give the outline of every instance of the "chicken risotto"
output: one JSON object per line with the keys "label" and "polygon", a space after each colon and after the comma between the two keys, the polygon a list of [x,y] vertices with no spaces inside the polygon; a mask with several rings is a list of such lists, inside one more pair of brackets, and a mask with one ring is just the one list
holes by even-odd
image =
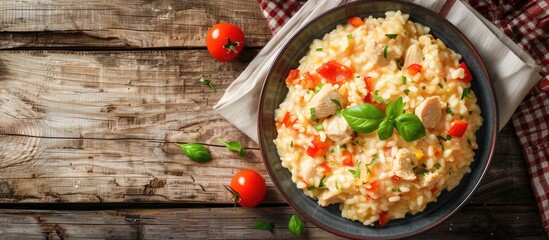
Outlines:
{"label": "chicken risotto", "polygon": [[450,191],[458,185],[464,174],[468,173],[477,148],[475,133],[480,127],[483,121],[476,97],[471,88],[472,77],[465,62],[460,62],[461,56],[450,49],[440,40],[429,34],[429,28],[408,20],[408,15],[397,12],[385,12],[385,18],[349,18],[347,24],[338,26],[320,39],[314,40],[296,69],[290,70],[285,80],[288,88],[287,96],[275,113],[277,137],[274,141],[283,166],[291,172],[293,182],[307,195],[317,200],[322,207],[337,203],[344,218],[359,221],[365,225],[384,224],[391,220],[400,218],[423,211],[428,203],[436,201],[442,190]]}

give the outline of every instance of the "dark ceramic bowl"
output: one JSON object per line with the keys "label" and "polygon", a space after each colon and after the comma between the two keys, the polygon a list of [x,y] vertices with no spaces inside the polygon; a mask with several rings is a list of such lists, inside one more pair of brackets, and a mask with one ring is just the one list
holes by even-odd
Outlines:
{"label": "dark ceramic bowl", "polygon": [[[410,3],[391,1],[366,1],[362,2],[353,2],[330,10],[309,23],[293,35],[277,57],[264,83],[260,98],[258,126],[259,134],[259,141],[263,159],[273,181],[291,206],[310,222],[330,232],[343,237],[354,238],[402,238],[423,232],[443,222],[464,205],[476,189],[486,172],[494,152],[497,130],[497,112],[496,103],[491,81],[479,55],[468,39],[452,24],[434,12],[424,8]],[[327,207],[322,207],[313,199],[305,195],[291,180],[291,174],[287,169],[282,167],[280,159],[273,141],[277,135],[275,127],[274,112],[285,97],[287,90],[284,80],[289,70],[295,68],[299,65],[298,61],[307,53],[309,46],[314,39],[322,38],[324,34],[331,31],[339,24],[346,24],[349,17],[358,16],[364,18],[369,16],[384,17],[385,11],[399,10],[408,15],[410,20],[421,24],[430,27],[432,35],[440,39],[450,48],[462,55],[462,60],[466,62],[473,76],[472,87],[476,94],[484,122],[476,134],[479,148],[476,152],[475,159],[471,167],[472,171],[464,177],[458,187],[450,192],[445,191],[438,197],[438,201],[428,204],[424,212],[413,215],[408,214],[404,219],[391,220],[385,227],[375,226],[365,226],[361,223],[343,218],[336,203]]]}

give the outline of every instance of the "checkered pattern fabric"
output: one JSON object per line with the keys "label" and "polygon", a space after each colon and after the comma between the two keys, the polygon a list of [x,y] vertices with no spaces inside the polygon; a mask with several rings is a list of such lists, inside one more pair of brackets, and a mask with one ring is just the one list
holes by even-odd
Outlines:
{"label": "checkered pattern fabric", "polygon": [[[537,199],[545,229],[549,234],[549,104],[549,41],[547,37],[549,30],[549,0],[531,0],[527,1],[521,0],[470,0],[467,2],[486,18],[495,24],[532,56],[541,67],[543,79],[538,84],[521,103],[513,116],[512,121],[519,139],[525,160],[527,162],[533,188]],[[305,1],[289,0],[285,1],[277,0],[273,1],[263,0],[257,0],[260,6],[271,30],[274,35],[294,13],[298,11]]]}

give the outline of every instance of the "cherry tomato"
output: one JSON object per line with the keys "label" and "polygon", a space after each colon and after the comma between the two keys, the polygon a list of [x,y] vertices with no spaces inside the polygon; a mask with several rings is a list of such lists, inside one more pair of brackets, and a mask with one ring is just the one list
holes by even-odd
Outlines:
{"label": "cherry tomato", "polygon": [[235,203],[237,203],[241,206],[250,208],[254,207],[260,203],[264,199],[266,192],[266,185],[265,181],[261,175],[254,171],[248,169],[244,169],[234,175],[231,181],[229,191],[233,194],[235,199]]}
{"label": "cherry tomato", "polygon": [[464,134],[468,126],[468,122],[463,120],[455,119],[451,122],[451,124],[450,128],[447,133],[453,137],[462,137]]}
{"label": "cherry tomato", "polygon": [[463,62],[459,64],[458,68],[462,68],[464,71],[464,77],[459,80],[466,82],[467,83],[468,83],[472,80],[472,76],[465,62]]}
{"label": "cherry tomato", "polygon": [[207,34],[206,41],[207,48],[209,52],[212,57],[219,61],[230,61],[234,59],[239,55],[243,48],[245,43],[245,39],[243,31],[237,26],[232,24],[226,23],[218,23],[210,28]]}

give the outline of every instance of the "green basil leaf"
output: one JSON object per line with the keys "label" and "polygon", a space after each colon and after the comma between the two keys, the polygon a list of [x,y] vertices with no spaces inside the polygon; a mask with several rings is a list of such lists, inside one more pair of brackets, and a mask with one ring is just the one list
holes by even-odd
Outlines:
{"label": "green basil leaf", "polygon": [[304,225],[301,219],[296,215],[292,215],[290,219],[288,224],[288,228],[292,234],[296,235],[296,236],[301,234],[303,232],[304,226]]}
{"label": "green basil leaf", "polygon": [[235,141],[227,142],[224,141],[218,138],[217,140],[223,144],[230,150],[236,152],[238,152],[240,156],[245,157],[246,155],[245,149],[242,147],[240,143]]}
{"label": "green basil leaf", "polygon": [[203,145],[196,143],[192,143],[182,144],[176,143],[182,150],[184,154],[192,160],[198,162],[206,162],[212,160],[212,156],[211,155],[208,151]]}
{"label": "green basil leaf", "polygon": [[252,227],[254,229],[260,230],[264,230],[271,231],[272,232],[274,228],[274,223],[265,222],[257,221],[257,223],[256,221]]}
{"label": "green basil leaf", "polygon": [[387,106],[386,111],[387,118],[393,118],[402,113],[404,108],[404,103],[401,96],[397,100],[391,103]]}
{"label": "green basil leaf", "polygon": [[337,107],[337,112],[341,111],[342,110],[342,106],[340,102],[338,100],[334,99],[330,99],[330,101],[332,101]]}
{"label": "green basil leaf", "polygon": [[393,135],[394,124],[394,120],[389,118],[385,118],[380,124],[377,133],[380,140],[385,140],[389,138]]}
{"label": "green basil leaf", "polygon": [[395,118],[395,125],[397,129],[401,136],[405,141],[410,142],[417,140],[425,136],[426,132],[424,127],[420,120],[415,114],[409,113],[405,113],[400,115]]}
{"label": "green basil leaf", "polygon": [[351,128],[356,131],[362,133],[369,133],[375,131],[384,118],[383,114],[378,108],[371,104],[365,103],[366,104],[359,105],[344,109],[341,113]]}

